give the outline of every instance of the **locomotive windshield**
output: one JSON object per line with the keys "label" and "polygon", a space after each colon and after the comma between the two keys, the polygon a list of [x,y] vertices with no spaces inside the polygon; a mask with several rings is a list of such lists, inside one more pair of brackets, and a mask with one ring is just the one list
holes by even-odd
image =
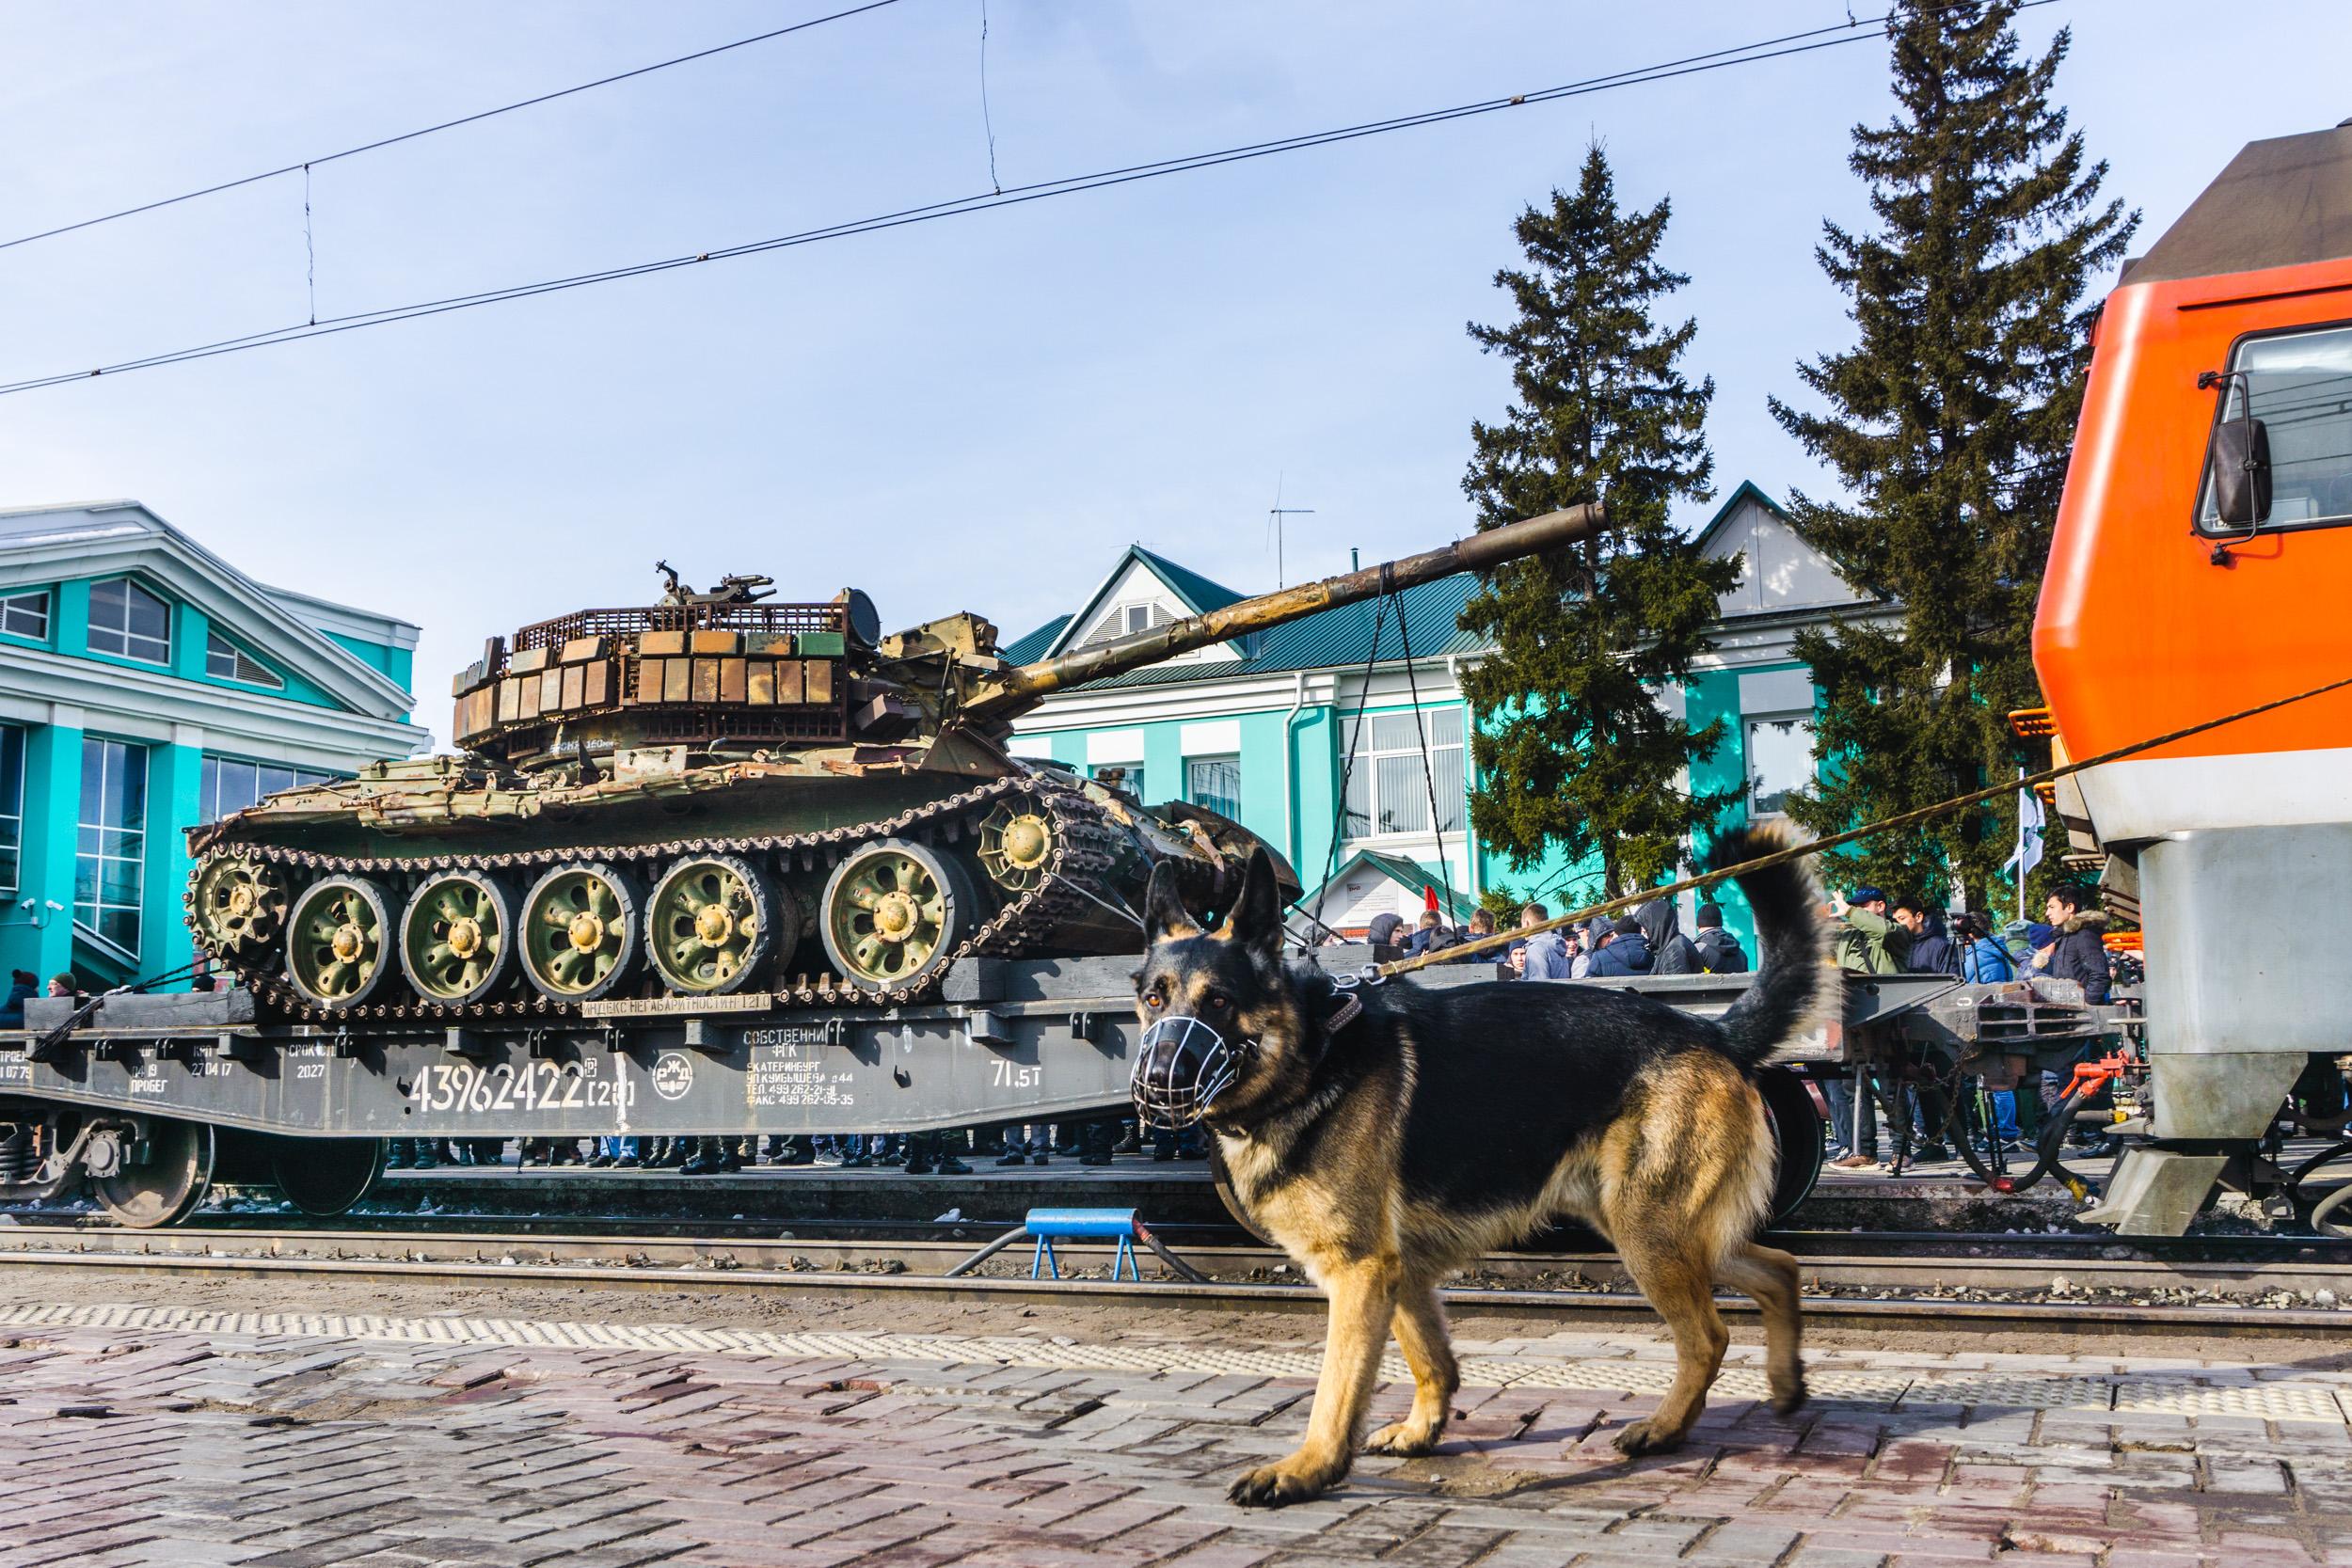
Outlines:
{"label": "locomotive windshield", "polygon": [[[2272,487],[2270,510],[2264,528],[2287,529],[2352,522],[2352,324],[2242,340],[2233,349],[2217,418],[2222,423],[2252,415],[2267,431]],[[2220,521],[2209,471],[2199,497],[2199,531],[2217,534],[2240,531]]]}

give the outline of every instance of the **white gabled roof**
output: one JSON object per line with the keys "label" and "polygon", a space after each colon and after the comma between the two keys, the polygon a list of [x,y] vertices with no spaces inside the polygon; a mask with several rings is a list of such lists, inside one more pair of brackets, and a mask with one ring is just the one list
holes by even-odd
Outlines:
{"label": "white gabled roof", "polygon": [[325,635],[328,630],[412,648],[419,629],[410,623],[259,584],[136,500],[119,499],[0,510],[0,589],[128,572],[142,573],[199,608],[227,631],[264,643],[271,657],[354,713],[373,719],[405,721],[415,705],[409,692]]}
{"label": "white gabled roof", "polygon": [[1708,560],[1742,559],[1740,581],[1721,597],[1719,614],[1727,621],[1745,615],[1775,614],[1806,610],[1825,610],[1873,602],[1843,580],[1830,559],[1797,536],[1783,507],[1751,482],[1741,482],[1696,538]]}

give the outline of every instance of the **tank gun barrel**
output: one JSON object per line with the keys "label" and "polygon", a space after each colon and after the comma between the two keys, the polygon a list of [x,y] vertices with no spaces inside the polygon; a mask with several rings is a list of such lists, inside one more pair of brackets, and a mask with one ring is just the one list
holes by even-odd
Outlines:
{"label": "tank gun barrel", "polygon": [[1053,692],[1166,660],[1190,651],[1294,621],[1330,608],[1359,602],[1391,590],[1402,590],[1468,570],[1486,570],[1504,562],[1585,540],[1608,525],[1603,505],[1596,501],[1501,526],[1423,553],[1235,602],[1213,610],[1077,649],[1037,663],[1014,667],[964,702],[962,718],[1003,721],[1030,709]]}

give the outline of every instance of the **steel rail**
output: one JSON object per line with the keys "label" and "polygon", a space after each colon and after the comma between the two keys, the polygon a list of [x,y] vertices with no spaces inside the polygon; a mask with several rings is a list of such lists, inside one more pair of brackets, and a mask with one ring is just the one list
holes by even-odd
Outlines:
{"label": "steel rail", "polygon": [[[509,1286],[589,1285],[624,1289],[756,1288],[1026,1303],[1117,1298],[1152,1306],[1321,1311],[1322,1296],[1302,1284],[1225,1279],[1205,1284],[1071,1278],[1057,1281],[914,1272],[909,1263],[943,1268],[968,1250],[962,1243],[858,1244],[613,1237],[556,1247],[536,1237],[411,1238],[398,1256],[351,1257],[341,1250],[353,1242],[386,1251],[384,1234],[300,1232],[275,1239],[246,1231],[106,1231],[74,1233],[79,1248],[67,1250],[47,1235],[0,1238],[0,1268],[67,1267],[199,1277],[368,1278],[419,1283],[494,1280]],[[1876,1297],[1807,1293],[1804,1310],[1815,1323],[1865,1327],[1925,1326],[2131,1334],[2337,1335],[2352,1324],[2352,1311],[2223,1303],[2192,1305],[2082,1300],[1988,1301],[1891,1291],[2040,1289],[2058,1272],[2083,1291],[2185,1288],[2305,1291],[2327,1287],[2352,1300],[2352,1265],[2159,1265],[2106,1259],[2040,1259],[1821,1258],[1804,1260],[1807,1286],[1882,1291]],[[1473,1314],[1650,1321],[1655,1314],[1634,1292],[1597,1283],[1579,1289],[1461,1285],[1441,1292],[1452,1310]],[[1494,1255],[1480,1272],[1495,1276],[1575,1274],[1622,1280],[1613,1254]],[[1214,1269],[1266,1265],[1279,1256],[1261,1248],[1190,1248],[1191,1260]],[[1070,1263],[1107,1262],[1109,1248],[1065,1248]],[[1747,1297],[1722,1296],[1718,1306],[1736,1320],[1754,1316]],[[262,1241],[272,1251],[220,1252],[220,1244]],[[905,1272],[854,1272],[860,1263]],[[424,1251],[469,1252],[471,1256],[426,1257]],[[331,1246],[336,1256],[311,1256],[307,1248]],[[816,1257],[830,1254],[835,1268],[817,1267]]]}

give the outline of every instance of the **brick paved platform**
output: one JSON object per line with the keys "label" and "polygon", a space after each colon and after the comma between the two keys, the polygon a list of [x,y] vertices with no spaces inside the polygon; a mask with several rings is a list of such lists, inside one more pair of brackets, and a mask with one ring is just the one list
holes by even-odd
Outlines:
{"label": "brick paved platform", "polygon": [[[1464,1417],[1433,1460],[1371,1461],[1332,1498],[1275,1513],[1230,1507],[1223,1487],[1237,1468],[1288,1449],[1303,1423],[1315,1354],[1301,1342],[1215,1343],[1106,1333],[1096,1342],[1041,1336],[802,1332],[621,1322],[213,1312],[161,1307],[0,1307],[0,1565],[256,1564],[674,1564],[1024,1568],[1375,1561],[1436,1568],[1684,1563],[1807,1568],[2352,1564],[2352,1354],[2301,1365],[1819,1350],[1815,1405],[1789,1421],[1769,1415],[1753,1348],[1737,1347],[1714,1404],[1685,1454],[1629,1464],[1608,1446],[1612,1432],[1650,1410],[1670,1355],[1654,1336],[1625,1333],[1465,1343]],[[1405,1390],[1390,1386],[1378,1408],[1401,1413]]]}

